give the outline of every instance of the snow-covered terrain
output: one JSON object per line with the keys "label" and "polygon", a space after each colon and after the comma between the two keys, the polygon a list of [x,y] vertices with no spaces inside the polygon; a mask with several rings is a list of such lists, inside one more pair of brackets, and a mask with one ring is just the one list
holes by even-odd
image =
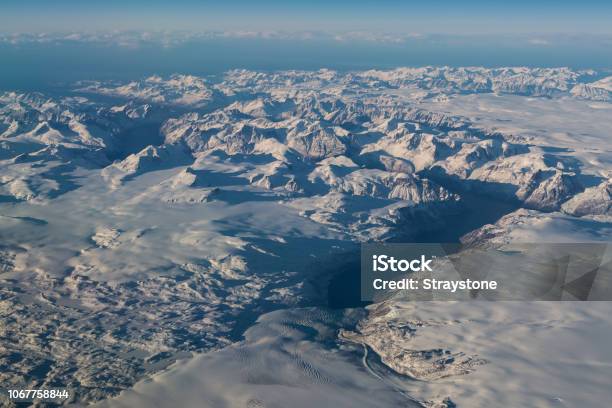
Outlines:
{"label": "snow-covered terrain", "polygon": [[[607,342],[612,334],[609,304],[459,304],[416,304],[397,297],[361,310],[329,311],[326,307],[328,281],[355,258],[359,243],[374,241],[462,240],[469,245],[502,246],[511,242],[609,242],[612,231],[612,106],[610,77],[603,73],[567,69],[426,67],[343,73],[329,70],[265,72],[234,70],[217,79],[189,76],[151,77],[126,83],[84,81],[67,90],[65,97],[5,92],[0,100],[0,388],[69,386],[78,404],[101,401],[103,406],[225,406],[311,406],[333,401],[339,406],[399,406],[592,406],[611,397],[603,381],[612,374]],[[559,370],[558,382],[546,379]]]}

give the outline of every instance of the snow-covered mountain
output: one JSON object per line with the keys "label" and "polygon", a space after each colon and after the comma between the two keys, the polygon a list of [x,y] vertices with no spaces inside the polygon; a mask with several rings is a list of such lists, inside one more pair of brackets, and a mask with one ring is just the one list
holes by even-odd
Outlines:
{"label": "snow-covered mountain", "polygon": [[[575,71],[565,68],[472,68],[429,67],[343,73],[329,70],[265,72],[234,70],[217,79],[178,75],[165,78],[155,76],[127,83],[81,82],[64,97],[8,92],[0,95],[0,275],[3,285],[0,301],[5,337],[3,359],[13,359],[9,370],[0,374],[0,383],[20,386],[61,383],[78,390],[79,401],[96,401],[116,395],[181,358],[222,348],[236,341],[256,317],[275,309],[322,304],[328,281],[357,251],[359,243],[379,240],[460,239],[471,245],[497,245],[515,239],[550,239],[555,236],[605,240],[610,230],[610,178],[612,174],[610,78],[593,71]],[[417,349],[409,345],[413,336],[401,298],[367,311],[356,331],[344,331],[344,341],[370,347],[392,371],[433,382],[480,370],[486,359],[458,350]],[[316,331],[339,324],[336,319],[316,317]],[[454,359],[443,366],[432,364],[442,358]],[[244,348],[258,348],[247,341]]]}

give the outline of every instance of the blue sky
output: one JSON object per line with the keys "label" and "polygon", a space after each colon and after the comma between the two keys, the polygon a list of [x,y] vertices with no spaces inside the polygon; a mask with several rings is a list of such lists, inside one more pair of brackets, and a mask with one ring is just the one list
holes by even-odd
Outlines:
{"label": "blue sky", "polygon": [[218,30],[277,30],[290,31],[319,30],[336,31],[359,30],[363,31],[474,34],[562,33],[612,34],[612,1],[587,0],[583,1],[534,1],[516,0],[512,1],[444,0],[365,0],[312,0],[308,1],[240,0],[211,1],[179,0],[170,1],[146,0],[1,0],[0,5],[0,32],[100,31],[109,30],[184,30],[195,31]]}

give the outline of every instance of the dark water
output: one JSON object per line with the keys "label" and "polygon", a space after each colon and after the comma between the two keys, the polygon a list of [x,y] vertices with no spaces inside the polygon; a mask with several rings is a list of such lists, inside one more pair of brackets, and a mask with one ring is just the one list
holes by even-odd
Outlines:
{"label": "dark water", "polygon": [[121,160],[133,153],[137,153],[149,145],[159,145],[163,143],[164,139],[160,132],[160,129],[162,122],[152,122],[136,127],[130,128],[117,136],[117,142],[114,151],[108,153],[107,156],[111,161],[117,160]]}
{"label": "dark water", "polygon": [[483,195],[465,192],[460,192],[465,210],[459,213],[440,218],[444,223],[444,228],[421,233],[417,236],[414,242],[425,243],[459,243],[459,239],[467,233],[481,227],[486,224],[491,224],[495,222],[505,215],[511,213],[519,208],[519,203],[508,200],[502,200]]}
{"label": "dark water", "polygon": [[338,309],[362,307],[366,306],[372,302],[361,302],[360,259],[360,253],[356,252],[351,254],[347,254],[348,262],[340,267],[337,273],[333,276],[328,285],[327,291],[328,297],[328,307],[334,309]]}
{"label": "dark water", "polygon": [[[505,215],[514,211],[520,206],[515,202],[496,199],[486,196],[465,192],[461,193],[464,209],[459,213],[441,217],[444,227],[439,229],[420,233],[410,239],[398,239],[393,242],[412,243],[459,243],[459,239],[465,234],[486,224],[494,223]],[[346,261],[333,276],[328,285],[328,306],[333,309],[364,307],[371,302],[361,302],[360,259],[360,253],[357,251],[350,254],[345,254]]]}

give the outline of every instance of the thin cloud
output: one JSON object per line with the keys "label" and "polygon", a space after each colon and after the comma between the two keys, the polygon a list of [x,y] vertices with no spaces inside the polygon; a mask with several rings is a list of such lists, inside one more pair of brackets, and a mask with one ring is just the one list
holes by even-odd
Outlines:
{"label": "thin cloud", "polygon": [[538,38],[534,38],[529,40],[528,43],[532,45],[542,46],[546,46],[550,45],[550,41],[543,39]]}

